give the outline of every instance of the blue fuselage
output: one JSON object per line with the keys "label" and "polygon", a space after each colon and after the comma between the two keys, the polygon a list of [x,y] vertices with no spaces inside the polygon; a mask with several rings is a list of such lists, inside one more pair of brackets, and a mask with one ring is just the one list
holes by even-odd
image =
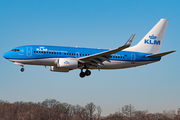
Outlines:
{"label": "blue fuselage", "polygon": [[[19,62],[23,64],[41,65],[50,66],[55,66],[54,60],[60,58],[78,58],[87,56],[102,52],[107,51],[109,50],[107,49],[98,49],[88,48],[68,47],[56,46],[38,45],[26,45],[28,46],[23,46],[17,47],[8,52],[4,53],[3,56],[5,58],[13,62]],[[122,68],[137,66],[154,62],[158,61],[162,58],[161,57],[155,58],[147,58],[146,55],[150,55],[150,53],[142,53],[138,52],[126,51],[124,50],[111,55],[110,61],[116,61],[116,65],[118,61],[124,62],[139,63],[126,66],[124,66],[122,65]],[[113,68],[115,67],[107,67],[110,69],[116,69],[121,68],[121,67]],[[106,69],[106,66],[104,66],[104,69]],[[99,67],[102,68],[103,70],[103,67]]]}

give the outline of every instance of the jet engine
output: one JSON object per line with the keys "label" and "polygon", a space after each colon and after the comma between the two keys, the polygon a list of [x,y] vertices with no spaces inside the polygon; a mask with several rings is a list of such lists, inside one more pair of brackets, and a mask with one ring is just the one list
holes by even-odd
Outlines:
{"label": "jet engine", "polygon": [[69,72],[69,70],[76,69],[78,68],[78,61],[76,59],[72,58],[61,58],[55,61],[56,66],[50,66],[50,70],[52,71],[59,72]]}
{"label": "jet engine", "polygon": [[56,61],[57,67],[63,68],[74,69],[78,68],[78,61],[76,59],[72,58],[61,58]]}

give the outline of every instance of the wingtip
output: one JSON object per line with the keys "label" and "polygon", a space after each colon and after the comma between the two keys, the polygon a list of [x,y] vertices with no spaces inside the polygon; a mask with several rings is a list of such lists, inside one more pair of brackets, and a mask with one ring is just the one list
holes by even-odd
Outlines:
{"label": "wingtip", "polygon": [[124,46],[127,47],[129,47],[131,44],[134,38],[135,34],[134,32],[125,44]]}
{"label": "wingtip", "polygon": [[174,51],[170,51],[171,53],[176,52],[176,50],[172,50]]}

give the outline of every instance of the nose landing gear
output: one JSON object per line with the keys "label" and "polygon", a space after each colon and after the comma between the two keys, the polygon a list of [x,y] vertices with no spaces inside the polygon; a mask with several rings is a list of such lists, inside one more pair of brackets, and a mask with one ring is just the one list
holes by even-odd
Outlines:
{"label": "nose landing gear", "polygon": [[22,72],[24,72],[25,69],[23,67],[19,70]]}

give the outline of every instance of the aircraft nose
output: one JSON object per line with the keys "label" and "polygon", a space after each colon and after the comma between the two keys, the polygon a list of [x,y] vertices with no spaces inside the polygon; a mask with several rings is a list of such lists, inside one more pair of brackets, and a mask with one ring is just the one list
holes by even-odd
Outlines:
{"label": "aircraft nose", "polygon": [[4,53],[3,56],[5,58],[7,58],[7,53]]}

